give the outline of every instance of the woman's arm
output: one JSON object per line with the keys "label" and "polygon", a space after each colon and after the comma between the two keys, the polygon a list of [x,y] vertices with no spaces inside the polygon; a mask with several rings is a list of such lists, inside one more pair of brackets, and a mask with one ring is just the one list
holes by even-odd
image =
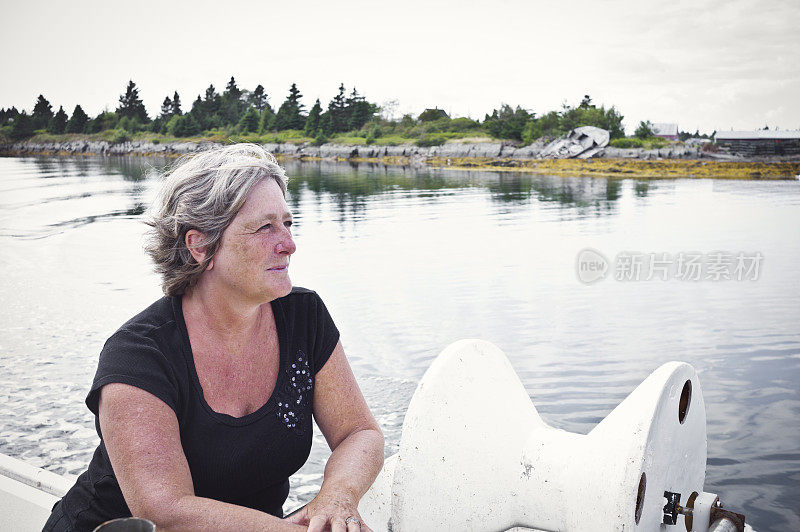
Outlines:
{"label": "woman's arm", "polygon": [[321,532],[328,525],[333,532],[360,530],[356,523],[344,523],[349,516],[361,520],[357,510],[359,500],[369,488],[383,465],[384,453],[384,441],[383,436],[362,395],[347,360],[342,345],[339,341],[327,362],[315,377],[314,406],[314,416],[332,451],[325,468],[323,484],[317,496],[301,510],[289,518],[290,522],[308,525],[308,532]]}
{"label": "woman's arm", "polygon": [[149,519],[155,523],[159,531],[197,530],[236,531],[250,530],[301,531],[305,528],[256,510],[195,496],[190,470],[180,442],[178,422],[174,412],[162,401],[146,391],[122,383],[112,383],[103,387],[100,394],[99,420],[104,441],[112,466],[126,502],[133,515]]}

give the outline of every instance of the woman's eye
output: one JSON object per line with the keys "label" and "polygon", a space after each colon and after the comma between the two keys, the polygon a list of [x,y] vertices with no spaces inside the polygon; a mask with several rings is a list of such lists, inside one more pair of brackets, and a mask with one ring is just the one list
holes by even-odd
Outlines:
{"label": "woman's eye", "polygon": [[259,231],[268,230],[271,226],[271,224],[267,223],[269,224],[266,224],[260,228],[259,227]]}
{"label": "woman's eye", "polygon": [[284,222],[285,227],[289,228],[292,227],[293,223],[293,221],[289,220]]}

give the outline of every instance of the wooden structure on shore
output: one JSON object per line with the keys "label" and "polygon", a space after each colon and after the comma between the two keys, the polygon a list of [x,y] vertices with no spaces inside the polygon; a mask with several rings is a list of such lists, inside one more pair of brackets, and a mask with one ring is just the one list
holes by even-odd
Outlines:
{"label": "wooden structure on shore", "polygon": [[679,140],[679,136],[678,125],[674,123],[654,123],[651,128],[653,132],[654,136],[676,141]]}
{"label": "wooden structure on shore", "polygon": [[769,130],[758,130],[754,131],[725,131],[716,133],[715,143],[723,150],[744,156],[794,155],[800,155],[800,130],[789,131]]}

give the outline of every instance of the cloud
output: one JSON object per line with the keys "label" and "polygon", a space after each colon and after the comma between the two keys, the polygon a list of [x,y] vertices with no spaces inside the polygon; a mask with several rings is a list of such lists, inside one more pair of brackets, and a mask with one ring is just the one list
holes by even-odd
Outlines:
{"label": "cloud", "polygon": [[325,105],[341,82],[356,87],[372,101],[399,100],[401,109],[417,113],[433,104],[480,118],[503,101],[542,113],[559,107],[564,100],[575,105],[586,92],[597,102],[620,108],[629,126],[647,118],[692,123],[709,130],[721,126],[754,127],[762,125],[766,113],[784,117],[780,122],[800,124],[796,94],[800,92],[800,35],[795,26],[800,17],[800,1],[774,0],[769,2],[682,0],[666,3],[574,0],[568,3],[514,0],[502,2],[424,2],[415,0],[392,5],[361,1],[281,3],[238,2],[222,10],[217,2],[141,2],[121,18],[118,8],[106,2],[88,1],[78,4],[48,3],[39,0],[4,7],[4,14],[13,21],[0,36],[0,45],[15,52],[0,56],[0,105],[31,108],[39,92],[66,109],[79,102],[92,115],[107,105],[113,108],[128,79],[135,80],[152,115],[166,95],[178,90],[186,106],[211,83],[221,88],[232,74],[244,89],[264,84],[273,105],[280,105],[291,82],[297,82],[309,106],[318,96]]}

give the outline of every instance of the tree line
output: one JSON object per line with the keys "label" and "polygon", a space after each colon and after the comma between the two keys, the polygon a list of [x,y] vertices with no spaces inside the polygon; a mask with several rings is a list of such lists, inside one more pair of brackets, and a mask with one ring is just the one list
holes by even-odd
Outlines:
{"label": "tree line", "polygon": [[39,95],[30,114],[23,110],[0,108],[0,135],[16,140],[27,138],[42,132],[54,134],[75,133],[94,134],[112,130],[123,133],[123,138],[142,132],[165,135],[178,138],[205,136],[215,133],[230,135],[261,135],[291,131],[296,137],[310,139],[317,143],[344,136],[364,138],[367,145],[381,138],[415,141],[418,145],[438,145],[455,138],[480,137],[517,141],[527,144],[541,138],[557,137],[576,127],[588,125],[608,130],[612,139],[623,138],[625,134],[622,125],[623,115],[614,107],[597,106],[587,94],[575,107],[564,103],[560,109],[539,115],[523,107],[504,104],[486,115],[482,121],[464,117],[452,117],[437,107],[427,109],[417,116],[407,114],[396,120],[390,112],[397,102],[389,102],[382,107],[369,101],[354,88],[349,91],[342,82],[333,98],[324,107],[318,98],[307,111],[297,85],[292,83],[285,98],[275,110],[263,86],[259,84],[252,90],[240,89],[233,75],[221,93],[211,84],[203,94],[198,94],[187,112],[178,92],[165,96],[158,114],[151,118],[140,97],[138,85],[129,80],[114,111],[105,110],[94,117],[89,117],[80,105],[76,105],[69,116],[61,105],[56,112],[44,95]]}
{"label": "tree line", "polygon": [[276,112],[271,105],[264,88],[260,83],[253,91],[240,89],[233,76],[220,94],[212,84],[193,101],[190,111],[184,113],[180,96],[177,91],[165,97],[158,115],[151,119],[139,95],[139,89],[133,81],[129,81],[115,111],[105,110],[91,119],[78,103],[69,117],[61,105],[55,113],[51,104],[43,95],[39,95],[31,114],[14,108],[0,109],[0,125],[8,136],[14,139],[26,138],[42,130],[52,134],[77,133],[98,133],[112,129],[119,129],[132,133],[143,131],[181,137],[192,137],[208,131],[223,129],[238,133],[261,133],[271,131],[302,130],[310,136],[327,135],[359,129],[377,113],[378,106],[369,102],[354,88],[348,95],[343,84],[339,88],[339,92],[323,111],[320,101],[316,101],[310,112],[306,113],[301,93],[293,82],[287,96]]}

